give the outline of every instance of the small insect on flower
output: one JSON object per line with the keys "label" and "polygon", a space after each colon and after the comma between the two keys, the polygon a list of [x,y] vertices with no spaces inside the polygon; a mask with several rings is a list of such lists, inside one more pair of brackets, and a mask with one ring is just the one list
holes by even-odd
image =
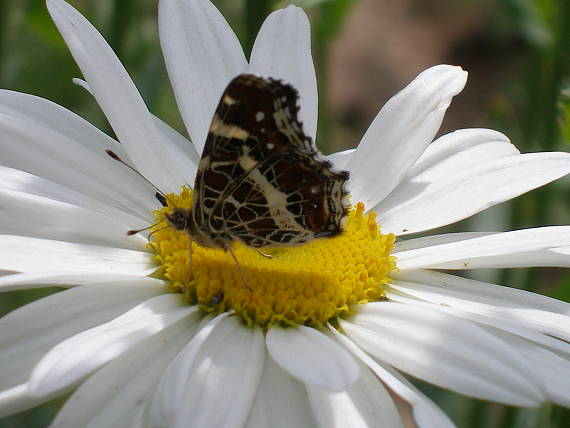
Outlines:
{"label": "small insect on flower", "polygon": [[[164,216],[171,227],[187,233],[193,241],[202,246],[229,251],[239,267],[231,246],[235,240],[254,248],[298,245],[321,237],[334,237],[341,233],[341,223],[347,212],[345,184],[349,177],[348,171],[335,172],[328,161],[322,159],[311,138],[305,134],[297,117],[299,109],[297,91],[291,86],[274,79],[242,74],[233,79],[224,91],[211,123],[194,185],[191,208],[176,207]],[[164,203],[166,199],[159,194],[159,200]]]}
{"label": "small insect on flower", "polygon": [[[305,134],[298,119],[299,105],[298,93],[292,86],[275,79],[243,74],[232,79],[222,95],[211,123],[195,180],[191,207],[174,206],[170,212],[165,213],[164,218],[173,229],[186,232],[191,240],[204,247],[222,249],[229,252],[235,262],[246,285],[251,288],[230,245],[236,240],[250,247],[259,248],[300,245],[318,238],[331,237],[340,235],[342,222],[348,211],[346,184],[350,176],[347,171],[334,172],[329,161],[324,160],[310,137]],[[111,151],[106,151],[109,156],[143,176]],[[158,188],[156,196],[165,207],[170,202]],[[129,235],[158,226],[154,224],[147,228],[129,231]],[[192,255],[190,244],[189,248],[190,266]],[[259,251],[262,256],[270,257]]]}
{"label": "small insect on flower", "polygon": [[232,80],[224,92],[213,117],[195,181],[192,206],[190,210],[176,209],[166,217],[174,228],[187,231],[194,241],[205,247],[229,249],[231,242],[237,240],[249,246],[257,248],[300,244],[321,237],[331,237],[341,233],[341,222],[347,211],[344,185],[349,175],[347,171],[333,172],[329,162],[322,160],[311,138],[305,135],[297,116],[299,108],[297,91],[290,86],[274,79],[243,74]]}

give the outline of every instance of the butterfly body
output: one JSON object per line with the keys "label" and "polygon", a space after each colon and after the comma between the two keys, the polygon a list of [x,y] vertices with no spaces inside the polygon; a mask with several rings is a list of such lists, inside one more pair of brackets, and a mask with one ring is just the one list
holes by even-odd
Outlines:
{"label": "butterfly body", "polygon": [[239,241],[248,246],[258,248],[297,245],[319,238],[336,236],[340,233],[342,220],[347,212],[345,183],[348,179],[348,171],[334,172],[330,163],[321,157],[310,137],[306,136],[298,119],[298,94],[292,87],[273,79],[244,74],[232,80],[223,94],[213,117],[194,184],[192,206],[190,210],[176,208],[166,217],[173,228],[186,231],[197,244],[207,247],[228,249],[232,241]]}

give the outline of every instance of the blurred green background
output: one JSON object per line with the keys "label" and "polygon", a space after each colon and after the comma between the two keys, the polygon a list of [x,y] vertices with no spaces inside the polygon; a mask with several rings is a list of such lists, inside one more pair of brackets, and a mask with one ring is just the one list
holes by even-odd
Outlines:
{"label": "blurred green background", "polygon": [[[422,70],[437,63],[458,64],[470,72],[467,88],[453,102],[440,132],[469,127],[489,127],[504,131],[521,151],[570,150],[570,1],[566,0],[335,0],[306,0],[292,2],[306,9],[312,25],[313,49],[319,84],[319,117],[318,144],[325,153],[355,146],[382,104]],[[0,88],[30,93],[52,100],[76,112],[107,132],[113,133],[93,99],[80,88],[72,84],[71,79],[81,75],[49,16],[43,0],[0,0]],[[158,41],[157,20],[157,0],[77,0],[72,2],[104,35],[130,73],[151,110],[185,135],[167,77]],[[541,225],[570,224],[570,180],[564,179],[441,231],[502,230]],[[517,409],[470,399],[417,382],[418,386],[443,408],[459,427],[570,427],[570,411],[549,405],[536,409]],[[534,291],[570,301],[570,276],[565,269],[519,269],[506,272],[487,271],[476,274],[485,280]],[[241,39],[246,52],[250,50],[257,31],[267,13],[290,2],[280,0],[213,0]],[[0,421],[0,427],[39,427],[47,425],[61,404],[61,400]],[[54,290],[5,293],[0,300],[1,314]]]}

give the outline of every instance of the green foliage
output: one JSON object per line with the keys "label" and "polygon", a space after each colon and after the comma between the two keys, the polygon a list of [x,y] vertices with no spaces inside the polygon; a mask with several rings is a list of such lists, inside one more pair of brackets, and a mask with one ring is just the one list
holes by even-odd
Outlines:
{"label": "green foliage", "polygon": [[60,35],[55,30],[53,22],[45,19],[46,9],[43,2],[38,1],[36,2],[28,2],[25,12],[24,18],[26,27],[37,37],[44,43],[60,49],[67,49]]}
{"label": "green foliage", "polygon": [[570,273],[565,274],[561,276],[561,277],[555,285],[553,289],[548,292],[548,295],[554,298],[568,302],[570,302]]}
{"label": "green foliage", "polygon": [[316,23],[314,23],[315,33],[317,38],[322,38],[327,41],[330,41],[330,38],[335,36],[339,30],[340,30],[352,7],[355,3],[355,0],[332,0],[320,2],[318,9],[318,17]]}
{"label": "green foliage", "polygon": [[570,144],[570,83],[566,82],[560,94],[559,109],[559,117],[558,117],[561,135],[566,144]]}
{"label": "green foliage", "polygon": [[245,43],[243,43],[245,52],[248,57],[251,52],[257,33],[265,18],[272,10],[273,0],[245,0],[245,5],[244,12],[245,18],[246,36]]}
{"label": "green foliage", "polygon": [[304,9],[310,9],[325,3],[334,2],[338,0],[295,0],[293,1],[281,0],[276,3],[275,8],[282,8],[286,7],[290,4],[293,4]]}

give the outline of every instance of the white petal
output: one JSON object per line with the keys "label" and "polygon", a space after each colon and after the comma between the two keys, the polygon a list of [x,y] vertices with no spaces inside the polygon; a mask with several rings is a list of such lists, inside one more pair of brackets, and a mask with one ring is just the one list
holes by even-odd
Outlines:
{"label": "white petal", "polygon": [[544,396],[528,372],[529,368],[525,361],[508,346],[494,336],[473,323],[433,310],[417,307],[410,311],[410,305],[386,302],[366,304],[353,318],[351,322],[341,320],[341,326],[348,336],[367,352],[397,368],[423,380],[473,397],[515,405],[530,406],[536,405],[544,400]]}
{"label": "white petal", "polygon": [[86,244],[99,245],[143,251],[144,252],[148,241],[145,237],[137,235],[127,237],[127,231],[132,228],[122,224],[112,218],[94,211],[54,200],[21,192],[0,189],[0,212],[4,219],[0,225],[0,234],[8,234],[28,236],[45,239],[49,239]]}
{"label": "white petal", "polygon": [[429,428],[433,427],[446,428],[451,428],[455,426],[449,419],[438,407],[413,386],[407,380],[391,367],[382,365],[373,359],[347,337],[339,332],[334,328],[329,326],[330,330],[341,343],[354,355],[362,361],[383,383],[388,388],[392,394],[405,401],[411,408],[414,421],[419,428]]}
{"label": "white petal", "polygon": [[400,252],[421,248],[429,247],[446,243],[466,240],[488,235],[495,233],[496,232],[461,232],[459,233],[452,233],[428,236],[404,240],[400,240],[395,243],[393,253]]}
{"label": "white petal", "polygon": [[535,375],[543,381],[542,383],[547,399],[561,406],[567,407],[570,406],[570,389],[568,386],[568,379],[570,379],[570,361],[554,353],[519,338],[504,334],[503,339],[529,362]]}
{"label": "white petal", "polygon": [[401,428],[403,424],[395,404],[383,384],[367,367],[361,366],[359,378],[351,385],[347,391],[337,392],[331,392],[316,387],[308,386],[309,399],[319,426],[323,428],[342,428],[346,427],[357,428],[381,427],[386,428]]}
{"label": "white petal", "polygon": [[169,166],[172,162],[171,155],[157,146],[160,136],[153,119],[129,75],[102,36],[84,17],[71,6],[62,0],[47,0],[48,10],[82,72],[100,106],[106,114],[107,118],[136,168],[146,177],[165,192],[179,190],[182,178],[172,175]]}
{"label": "white petal", "polygon": [[463,293],[468,300],[487,301],[503,306],[512,307],[523,307],[539,309],[544,311],[570,315],[570,304],[562,301],[535,293],[508,287],[490,284],[457,276],[434,271],[424,270],[417,270],[403,273],[397,274],[396,278],[419,283],[427,284],[441,288]]}
{"label": "white petal", "polygon": [[144,252],[115,248],[66,242],[9,235],[0,235],[0,269],[31,273],[35,272],[98,273],[135,275],[143,277],[155,271],[156,267],[152,259],[152,254]]}
{"label": "white petal", "polygon": [[511,199],[570,173],[570,153],[535,153],[496,157],[471,165],[452,158],[452,163],[446,165],[444,175],[440,178],[438,170],[432,175],[429,169],[399,185],[397,189],[376,208],[380,214],[378,221],[385,231],[402,235],[418,232],[450,224],[468,217],[489,207]]}
{"label": "white petal", "polygon": [[[554,347],[561,352],[568,352],[567,347],[561,345],[566,342],[556,341],[552,343],[545,340],[551,336],[562,338],[570,342],[570,304],[538,294],[512,288],[499,286],[442,273],[421,270],[408,272],[399,275],[390,287],[397,289],[415,297],[456,310],[465,311],[549,335],[539,342],[546,346]],[[539,340],[528,337],[529,340]]]}
{"label": "white petal", "polygon": [[23,383],[6,390],[0,391],[0,417],[8,416],[31,408],[47,402],[50,399],[29,396],[27,383]]}
{"label": "white petal", "polygon": [[45,297],[13,311],[0,320],[0,380],[0,388],[5,389],[25,381],[28,377],[33,367],[48,350],[58,343],[73,335],[110,320],[147,299],[165,292],[166,288],[161,280],[147,278],[132,281],[112,282],[82,286]]}
{"label": "white petal", "polygon": [[141,403],[137,403],[136,407],[132,413],[132,417],[127,426],[127,428],[145,428],[146,426],[146,421],[144,418],[145,407]]}
{"label": "white petal", "polygon": [[[437,305],[417,299],[403,287],[398,287],[391,285],[386,294],[391,301],[407,304],[411,307],[424,307],[436,310],[474,322],[486,329],[494,335],[499,337],[510,346],[513,341],[521,339],[526,339],[525,343],[529,343],[538,348],[548,348],[553,351],[557,351],[566,358],[570,357],[570,344],[564,341],[555,338],[521,326],[516,323],[477,314],[480,305],[474,304],[475,309],[472,313],[466,310],[456,309],[461,305],[449,306],[445,303]],[[539,376],[533,376],[539,385]],[[501,308],[495,308],[498,313]]]}
{"label": "white petal", "polygon": [[92,152],[102,154],[106,148],[115,151],[122,156],[126,156],[121,147],[117,142],[84,119],[66,108],[46,99],[32,95],[8,90],[0,89],[0,112],[7,115],[32,122],[44,128],[59,132],[70,140]]}
{"label": "white petal", "polygon": [[[194,187],[194,181],[198,166],[200,157],[196,149],[190,141],[169,125],[157,117],[153,117],[157,128],[162,136],[161,141],[161,145],[170,155],[170,161],[169,168],[173,169],[173,173],[176,177],[180,177],[180,181],[179,185],[185,184],[192,188]],[[181,189],[176,189],[177,194]]]}
{"label": "white petal", "polygon": [[91,94],[93,96],[92,91],[89,85],[84,79],[78,78],[72,78],[72,82]]}
{"label": "white petal", "polygon": [[387,379],[385,375],[382,379],[393,390],[397,386],[406,391],[406,397],[413,397],[410,404],[412,403],[412,414],[414,421],[419,428],[429,428],[433,427],[444,428],[454,428],[455,426],[451,420],[440,408],[403,376],[395,370],[388,366],[383,368],[394,377]]}
{"label": "white petal", "polygon": [[398,268],[403,271],[427,267],[431,268],[454,269],[466,269],[500,267],[561,266],[570,266],[570,257],[565,253],[564,248],[570,246],[570,226],[553,226],[512,231],[484,236],[422,248],[394,253],[397,258]]}
{"label": "white petal", "polygon": [[264,369],[255,400],[246,427],[251,428],[263,428],[267,427],[278,428],[287,428],[291,427],[302,428],[312,428],[316,425],[311,408],[308,403],[308,398],[305,386],[292,377],[275,363],[268,353],[266,355]]}
{"label": "white petal", "polygon": [[344,391],[357,379],[359,368],[351,355],[347,351],[324,334],[313,328],[302,326],[287,328],[273,326],[267,333],[266,338],[267,348],[275,362],[292,375],[304,383],[321,387],[331,391]]}
{"label": "white petal", "polygon": [[[150,419],[154,426],[183,427],[208,427],[212,426],[241,427],[245,422],[254,398],[263,369],[264,354],[263,333],[259,327],[247,328],[235,317],[226,318],[224,315],[215,319],[203,328],[180,354],[166,372],[155,394]],[[165,397],[170,397],[175,401],[169,404]]]}
{"label": "white petal", "polygon": [[247,63],[239,41],[221,14],[209,0],[161,0],[159,4],[159,20],[160,40],[170,78],[181,114],[191,139],[197,150],[201,154],[213,114],[223,91],[232,78],[246,70]]}
{"label": "white petal", "polygon": [[439,65],[426,70],[419,75],[405,88],[388,101],[376,117],[364,136],[348,166],[351,173],[350,190],[355,201],[362,201],[369,207],[373,207],[393,190],[431,142],[441,123],[445,112],[451,101],[452,97],[460,92],[466,83],[467,75],[461,68],[445,65]]}
{"label": "white petal", "polygon": [[462,129],[443,135],[431,143],[406,175],[404,179],[409,180],[415,177],[428,175],[431,179],[444,179],[448,177],[448,172],[451,167],[459,165],[463,168],[471,167],[480,163],[500,157],[520,154],[519,150],[511,143],[507,136],[495,130],[483,128],[472,128],[468,129]]}
{"label": "white petal", "polygon": [[[173,170],[174,175],[181,178],[181,183],[186,183],[192,187],[200,158],[198,153],[192,143],[183,136],[177,131],[159,118],[153,115],[153,119],[158,130],[161,136],[160,145],[162,149],[171,154],[170,159],[171,163],[169,168]],[[81,79],[75,78],[72,81],[77,84],[92,94],[91,89],[87,82]]]}
{"label": "white petal", "polygon": [[[11,168],[0,166],[0,181],[4,190],[24,193],[33,196],[42,197],[92,210],[114,219],[135,228],[143,227],[150,222],[143,218],[151,218],[149,214],[151,210],[145,212],[143,216],[135,216],[124,210],[107,202],[101,201],[63,186],[56,183],[28,173]],[[152,202],[148,191],[145,196],[148,202]]]}
{"label": "white petal", "polygon": [[127,428],[144,428],[148,425],[146,425],[146,421],[144,418],[144,406],[140,403],[138,403],[136,408],[133,412],[133,415],[131,419]]}
{"label": "white petal", "polygon": [[130,347],[144,339],[162,330],[168,326],[198,310],[195,306],[190,307],[185,304],[181,295],[177,294],[168,294],[152,298],[111,321],[80,333],[58,344],[47,353],[33,369],[29,382],[30,393],[36,396],[50,395],[57,391],[64,391],[70,389],[92,372],[121,354]]}
{"label": "white petal", "polygon": [[251,54],[249,71],[255,74],[281,79],[286,83],[290,84],[299,91],[300,103],[299,117],[303,123],[305,133],[315,141],[316,136],[318,104],[317,95],[317,82],[311,54],[311,36],[310,25],[306,15],[301,8],[290,5],[284,9],[273,12],[266,19],[258,33]]}
{"label": "white petal", "polygon": [[138,409],[144,410],[144,404],[149,398],[149,392],[153,390],[161,375],[177,354],[188,342],[197,324],[197,319],[200,315],[196,312],[193,316],[186,318],[142,341],[102,368],[81,385],[68,400],[51,425],[61,428],[88,427],[126,427]]}
{"label": "white petal", "polygon": [[[154,190],[131,172],[105,154],[105,150],[112,150],[125,159],[129,159],[123,151],[121,146],[76,115],[53,103],[33,96],[0,90],[0,164],[33,174],[75,191],[61,201],[68,201],[72,199],[89,200],[93,198],[99,201],[99,206],[111,206],[143,219],[152,219],[151,211],[157,207],[158,203],[154,198]],[[8,181],[23,188],[15,190],[27,191],[28,186],[44,188],[34,176],[13,173],[3,170],[3,175],[12,176]]]}
{"label": "white petal", "polygon": [[339,152],[338,152],[325,156],[327,160],[333,163],[334,168],[338,170],[344,170],[347,166],[351,159],[356,149],[349,149]]}
{"label": "white petal", "polygon": [[53,272],[39,272],[35,273],[11,274],[0,277],[0,292],[41,288],[57,286],[60,287],[72,287],[96,283],[109,283],[122,281],[145,280],[139,276],[118,274],[97,273],[93,274],[77,273],[74,274]]}
{"label": "white petal", "polygon": [[199,351],[214,329],[220,322],[230,315],[229,313],[222,313],[215,317],[205,317],[201,326],[198,326],[198,332],[177,356],[165,371],[154,393],[148,410],[150,426],[157,427],[169,427],[176,415],[177,411],[184,405],[183,396],[185,391],[188,386],[187,383],[192,374],[192,369]]}
{"label": "white petal", "polygon": [[83,207],[91,207],[92,200],[91,200],[83,194],[49,180],[10,167],[0,166],[0,178],[3,190],[27,193],[34,196],[38,196]]}
{"label": "white petal", "polygon": [[245,423],[256,393],[263,369],[264,353],[263,333],[259,327],[255,326],[251,328],[246,327],[235,317],[229,317],[222,321],[205,344],[198,357],[192,378],[185,393],[184,402],[191,403],[195,406],[186,406],[177,414],[172,428],[189,426],[198,427],[222,426],[227,427],[241,427]]}

